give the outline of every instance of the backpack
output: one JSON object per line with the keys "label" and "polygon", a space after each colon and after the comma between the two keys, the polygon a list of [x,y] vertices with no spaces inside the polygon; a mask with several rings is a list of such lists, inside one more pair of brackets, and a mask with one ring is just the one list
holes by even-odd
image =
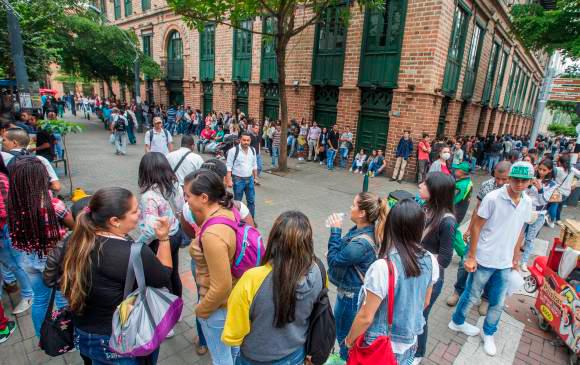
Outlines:
{"label": "backpack", "polygon": [[[149,145],[151,145],[154,137],[154,133],[152,128],[149,132]],[[163,129],[167,142],[169,142],[169,138],[167,130]]]}
{"label": "backpack", "polygon": [[10,169],[10,167],[15,164],[16,161],[21,160],[28,159],[32,159],[36,157],[32,155],[24,148],[22,150],[18,151],[9,151],[8,153],[14,156],[6,165],[7,169],[11,170]]}
{"label": "backpack", "polygon": [[124,116],[118,115],[116,119],[114,121],[114,128],[116,132],[124,132],[127,130],[127,126],[128,122],[127,120]]}
{"label": "backpack", "polygon": [[[459,224],[456,223],[454,226],[454,233],[453,240],[452,244],[453,248],[458,255],[460,257],[464,257],[467,252],[468,252],[469,248],[465,241],[464,242],[463,236],[460,230],[459,229]],[[448,217],[450,216],[455,218],[454,214],[448,213],[446,214],[445,214],[443,218]]]}
{"label": "backpack", "polygon": [[236,249],[234,255],[234,260],[231,267],[231,272],[234,278],[240,278],[244,272],[251,268],[259,266],[265,251],[265,247],[260,232],[254,227],[244,222],[241,218],[238,209],[234,206],[232,210],[235,220],[231,220],[224,217],[216,217],[210,218],[203,223],[199,235],[199,240],[200,248],[203,250],[201,238],[206,230],[211,226],[217,224],[221,224],[226,225],[233,229],[236,234]]}
{"label": "backpack", "polygon": [[323,285],[320,293],[313,306],[312,312],[310,316],[307,337],[305,347],[306,351],[306,355],[311,357],[311,362],[315,365],[321,365],[325,363],[333,350],[336,339],[336,325],[332,307],[329,300],[328,293],[328,288],[326,287],[327,277],[326,271],[321,261],[315,256],[315,261],[321,272]]}

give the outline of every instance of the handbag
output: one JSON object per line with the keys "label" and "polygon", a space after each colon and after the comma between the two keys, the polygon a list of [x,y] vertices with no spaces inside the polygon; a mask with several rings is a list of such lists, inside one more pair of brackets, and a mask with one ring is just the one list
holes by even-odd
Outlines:
{"label": "handbag", "polygon": [[49,304],[40,331],[40,346],[47,355],[54,357],[59,356],[70,351],[74,348],[73,338],[74,334],[74,329],[72,321],[72,313],[68,307],[53,311],[53,307],[57,288],[56,284],[52,289]]}
{"label": "handbag", "polygon": [[[165,288],[161,289],[146,286],[145,277],[141,255],[142,243],[132,243],[124,291],[124,299],[113,314],[112,332],[109,342],[110,349],[121,355],[135,357],[148,355],[157,350],[180,318],[183,306],[183,300],[172,294]],[[138,286],[137,290],[130,293],[136,279]]]}
{"label": "handbag", "polygon": [[394,267],[390,258],[385,258],[389,269],[388,280],[389,284],[387,301],[388,315],[388,320],[387,335],[378,337],[369,345],[366,347],[363,334],[356,340],[354,345],[350,350],[348,356],[347,365],[366,365],[370,364],[393,365],[397,365],[396,357],[393,351],[390,335],[392,324],[394,308],[394,289],[395,285],[394,274]]}

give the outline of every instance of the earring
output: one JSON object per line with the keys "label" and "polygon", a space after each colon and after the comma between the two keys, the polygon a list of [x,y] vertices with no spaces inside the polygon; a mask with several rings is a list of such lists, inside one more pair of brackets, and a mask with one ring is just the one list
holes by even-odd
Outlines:
{"label": "earring", "polygon": [[120,226],[120,223],[118,223],[114,226],[117,228],[121,227]]}

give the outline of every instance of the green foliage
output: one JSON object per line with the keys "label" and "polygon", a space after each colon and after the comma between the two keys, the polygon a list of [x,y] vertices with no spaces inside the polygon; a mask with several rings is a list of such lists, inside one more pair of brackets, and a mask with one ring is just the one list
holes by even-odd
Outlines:
{"label": "green foliage", "polygon": [[134,78],[134,59],[138,58],[143,72],[152,79],[161,76],[161,70],[158,64],[149,57],[144,55],[139,48],[132,45],[138,45],[136,34],[121,29],[116,26],[102,23],[94,15],[86,14],[69,16],[64,20],[60,34],[60,41],[64,47],[60,51],[61,69],[68,74],[86,79],[99,79],[104,81],[110,86],[112,78],[131,85]]}
{"label": "green foliage", "polygon": [[536,3],[521,5],[513,5],[511,12],[513,25],[515,29],[515,33],[520,37],[526,47],[536,50],[543,50],[550,52],[557,50],[561,50],[564,56],[574,59],[580,58],[580,27],[579,23],[580,15],[580,0],[557,0],[555,10],[546,10],[540,5]]}
{"label": "green foliage", "polygon": [[563,124],[557,123],[553,123],[548,126],[548,130],[556,135],[563,135],[571,137],[575,137],[576,136],[575,127],[570,125]]}
{"label": "green foliage", "polygon": [[561,112],[569,116],[572,126],[575,126],[580,123],[580,117],[576,113],[576,102],[568,101],[549,100],[546,105],[549,110],[553,112]]}
{"label": "green foliage", "polygon": [[76,133],[81,133],[83,129],[82,125],[77,123],[69,122],[62,120],[40,120],[39,124],[42,129],[50,133],[58,133],[64,136],[69,134]]}

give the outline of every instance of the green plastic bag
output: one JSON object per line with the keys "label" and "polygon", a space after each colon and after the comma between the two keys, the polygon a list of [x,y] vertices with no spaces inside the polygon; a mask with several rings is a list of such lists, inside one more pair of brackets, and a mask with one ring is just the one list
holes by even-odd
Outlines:
{"label": "green plastic bag", "polygon": [[464,240],[461,232],[459,229],[459,225],[455,224],[455,232],[453,242],[453,247],[455,251],[460,257],[464,257],[465,255],[468,251],[468,246]]}

